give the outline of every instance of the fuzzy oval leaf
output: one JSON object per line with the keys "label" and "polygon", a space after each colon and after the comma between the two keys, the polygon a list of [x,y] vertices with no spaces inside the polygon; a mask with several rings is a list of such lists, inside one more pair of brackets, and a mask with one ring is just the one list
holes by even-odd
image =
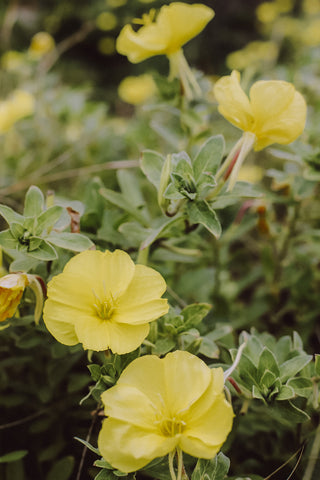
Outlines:
{"label": "fuzzy oval leaf", "polygon": [[6,230],[1,232],[0,233],[0,245],[5,248],[8,249],[15,249],[17,248],[19,243],[17,239],[13,236],[10,230]]}
{"label": "fuzzy oval leaf", "polygon": [[190,222],[196,224],[202,224],[211,234],[217,238],[219,238],[222,232],[221,225],[215,212],[205,201],[198,201],[196,202],[188,202],[187,207],[187,211],[189,215]]}
{"label": "fuzzy oval leaf", "polygon": [[140,162],[140,166],[143,172],[148,179],[158,190],[160,185],[160,181],[162,169],[165,161],[164,157],[159,153],[155,151],[149,150],[144,150],[142,154]]}
{"label": "fuzzy oval leaf", "polygon": [[9,207],[5,205],[0,205],[0,214],[6,221],[9,225],[13,222],[15,222],[21,224],[23,223],[24,219],[25,218],[21,215],[17,213],[12,209]]}
{"label": "fuzzy oval leaf", "polygon": [[59,257],[58,256],[56,251],[53,246],[52,246],[44,240],[42,242],[37,249],[30,252],[25,252],[29,255],[34,258],[44,261],[49,261],[54,260]]}
{"label": "fuzzy oval leaf", "polygon": [[24,210],[24,216],[29,217],[35,217],[41,214],[43,210],[44,206],[44,198],[43,194],[39,188],[33,185],[28,190],[25,197]]}
{"label": "fuzzy oval leaf", "polygon": [[286,382],[289,378],[293,377],[301,370],[312,360],[312,355],[302,354],[294,357],[290,359],[283,363],[280,367],[280,378],[282,382]]}
{"label": "fuzzy oval leaf", "polygon": [[37,221],[36,227],[36,231],[38,235],[42,233],[45,230],[49,228],[54,226],[54,224],[58,221],[61,216],[63,211],[63,207],[57,205],[52,207],[51,207],[38,216]]}
{"label": "fuzzy oval leaf", "polygon": [[90,248],[94,245],[90,239],[84,235],[76,233],[64,232],[59,233],[55,232],[51,232],[51,234],[47,237],[47,241],[58,247],[77,252],[81,252]]}
{"label": "fuzzy oval leaf", "polygon": [[209,173],[215,175],[221,162],[224,153],[225,145],[224,139],[222,135],[218,135],[209,138],[201,147],[198,153],[193,162],[194,175],[197,182],[200,180],[201,175]]}
{"label": "fuzzy oval leaf", "polygon": [[221,452],[213,458],[209,460],[205,459],[198,459],[197,463],[191,477],[191,480],[224,480],[229,470],[230,464],[230,459]]}

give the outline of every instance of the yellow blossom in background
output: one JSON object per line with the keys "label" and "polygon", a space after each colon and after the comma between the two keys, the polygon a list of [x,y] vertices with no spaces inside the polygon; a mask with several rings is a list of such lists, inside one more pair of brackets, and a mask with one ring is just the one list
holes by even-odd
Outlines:
{"label": "yellow blossom in background", "polygon": [[34,97],[28,92],[21,90],[15,90],[8,99],[0,102],[0,133],[4,133],[8,131],[17,121],[27,116],[31,115],[34,111]]}
{"label": "yellow blossom in background", "polygon": [[127,1],[128,0],[106,0],[107,7],[108,6],[112,8],[118,8],[122,6],[126,5]]}
{"label": "yellow blossom in background", "polygon": [[117,18],[113,13],[109,12],[102,12],[97,18],[96,22],[97,26],[100,30],[107,31],[113,30],[117,25],[118,21],[117,22]]}
{"label": "yellow blossom in background", "polygon": [[145,74],[146,75],[134,76],[129,76],[123,79],[120,84],[118,88],[118,93],[120,98],[124,101],[130,104],[137,105],[144,103],[155,94],[156,90],[156,86],[154,81],[151,75]]}
{"label": "yellow blossom in background", "polygon": [[240,75],[238,71],[233,71],[231,75],[220,78],[214,86],[214,94],[219,105],[217,110],[231,123],[245,132],[230,153],[217,174],[218,179],[229,166],[237,154],[237,158],[230,177],[229,189],[233,188],[240,168],[245,158],[252,148],[257,151],[262,149],[274,143],[285,144],[291,143],[303,132],[306,120],[306,104],[304,99],[291,83],[273,80],[255,82],[252,86],[248,97],[242,89],[240,83]]}
{"label": "yellow blossom in background", "polygon": [[144,14],[142,19],[135,19],[134,23],[142,25],[138,31],[134,31],[131,25],[125,25],[121,31],[116,43],[116,48],[119,53],[127,56],[130,62],[137,63],[156,55],[166,55],[170,63],[170,79],[177,77],[180,79],[187,97],[191,99],[196,95],[200,95],[201,91],[185,58],[181,47],[202,31],[208,23],[214,16],[214,11],[210,8],[202,4],[187,4],[180,2],[173,2],[168,5],[164,5],[156,16],[156,10],[152,8],[148,14]]}
{"label": "yellow blossom in background", "polygon": [[55,42],[52,36],[46,32],[39,32],[33,36],[29,47],[28,52],[32,58],[38,59],[55,48]]}
{"label": "yellow blossom in background", "polygon": [[161,359],[152,355],[143,356],[133,361],[122,373],[116,385],[102,394],[102,400],[105,406],[105,413],[107,417],[104,421],[98,439],[98,447],[103,457],[115,468],[127,473],[140,469],[154,459],[168,454],[172,461],[175,450],[180,455],[184,452],[195,457],[210,459],[217,454],[232,428],[233,416],[232,406],[225,400],[223,370],[219,368],[211,369],[199,358],[185,351],[176,351]]}
{"label": "yellow blossom in background", "polygon": [[24,290],[29,283],[27,275],[23,273],[16,274],[10,274],[3,276],[0,280],[0,321],[4,321],[8,318],[12,318],[17,309],[23,294]]}
{"label": "yellow blossom in background", "polygon": [[275,3],[279,12],[282,13],[287,13],[291,12],[294,7],[295,3],[295,0],[275,0]]}
{"label": "yellow blossom in background", "polygon": [[102,54],[107,55],[113,55],[115,52],[115,39],[112,37],[108,37],[110,36],[102,38],[101,38],[98,43],[98,49]]}
{"label": "yellow blossom in background", "polygon": [[254,41],[245,46],[243,49],[235,51],[228,55],[226,61],[227,66],[232,70],[234,69],[239,70],[243,70],[251,66],[256,66],[261,64],[265,62],[272,62],[276,60],[279,51],[278,46],[275,42],[271,41]]}
{"label": "yellow blossom in background", "polygon": [[99,351],[110,349],[115,353],[124,354],[138,348],[149,333],[149,323],[168,312],[167,300],[160,298],[166,288],[166,283],[160,274],[151,268],[141,265],[135,265],[128,254],[121,250],[117,250],[112,253],[108,251],[85,251],[72,258],[66,265],[62,273],[54,277],[48,284],[48,298],[45,303],[44,312],[44,321],[51,334],[60,342],[66,345],[74,345],[82,342],[84,348]]}
{"label": "yellow blossom in background", "polygon": [[23,53],[17,51],[11,50],[9,50],[2,55],[1,60],[1,65],[5,70],[10,71],[16,71],[18,70],[24,65],[25,61],[25,57]]}
{"label": "yellow blossom in background", "polygon": [[311,15],[316,14],[320,12],[320,0],[303,0],[302,7],[303,11],[308,14]]}
{"label": "yellow blossom in background", "polygon": [[258,183],[263,177],[263,172],[264,172],[262,168],[256,165],[243,165],[240,170],[239,173],[237,180],[239,181],[243,181],[251,183]]}
{"label": "yellow blossom in background", "polygon": [[281,10],[277,4],[273,2],[262,2],[256,9],[256,15],[258,20],[262,23],[271,23],[278,17],[281,12]]}
{"label": "yellow blossom in background", "polygon": [[303,43],[308,46],[312,47],[316,46],[320,44],[320,18],[316,18],[309,23],[308,24],[300,33],[300,38]]}

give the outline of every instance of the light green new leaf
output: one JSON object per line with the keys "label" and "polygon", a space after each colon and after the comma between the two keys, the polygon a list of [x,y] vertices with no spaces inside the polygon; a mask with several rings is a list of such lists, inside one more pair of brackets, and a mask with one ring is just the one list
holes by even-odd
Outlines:
{"label": "light green new leaf", "polygon": [[24,210],[23,214],[27,217],[34,217],[39,215],[42,213],[44,206],[44,198],[43,194],[39,188],[35,186],[31,186],[28,190],[25,197]]}
{"label": "light green new leaf", "polygon": [[280,368],[280,378],[282,382],[286,382],[289,378],[293,377],[301,370],[312,360],[312,355],[302,354],[288,360],[281,365]]}
{"label": "light green new leaf", "polygon": [[144,225],[146,225],[146,219],[144,215],[128,201],[123,194],[114,191],[106,188],[99,189],[99,193],[108,201],[117,207],[121,208],[129,213],[140,222]]}
{"label": "light green new leaf", "polygon": [[10,230],[6,230],[1,232],[0,233],[0,245],[5,248],[10,249],[15,249],[17,248],[19,244],[18,240],[14,237]]}
{"label": "light green new leaf", "polygon": [[0,205],[0,214],[6,221],[9,225],[13,222],[14,222],[18,223],[22,225],[24,221],[24,217],[21,215],[17,213],[9,207],[5,205]]}
{"label": "light green new leaf", "polygon": [[40,235],[43,231],[53,227],[56,222],[58,221],[61,216],[63,211],[63,207],[59,206],[56,205],[51,207],[38,216],[36,223],[36,235]]}
{"label": "light green new leaf", "polygon": [[221,452],[213,458],[209,460],[205,459],[198,459],[197,463],[191,477],[191,480],[224,480],[229,470],[230,464],[230,459]]}
{"label": "light green new leaf", "polygon": [[59,257],[58,256],[56,250],[53,248],[54,247],[45,241],[43,239],[42,242],[37,249],[27,253],[29,255],[34,258],[44,261],[49,261],[54,260]]}

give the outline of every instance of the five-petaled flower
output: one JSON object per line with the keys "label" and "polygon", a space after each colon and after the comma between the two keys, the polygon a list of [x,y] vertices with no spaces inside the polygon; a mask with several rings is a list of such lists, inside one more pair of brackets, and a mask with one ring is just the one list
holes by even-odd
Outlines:
{"label": "five-petaled flower", "polygon": [[125,25],[121,31],[116,44],[117,51],[122,54],[127,56],[132,63],[138,63],[150,57],[157,55],[166,55],[170,63],[170,78],[180,77],[183,86],[188,97],[193,98],[193,93],[199,94],[199,87],[186,61],[182,51],[182,46],[202,31],[210,20],[214,17],[214,11],[210,8],[202,4],[193,4],[191,5],[180,2],[173,2],[168,5],[163,5],[156,17],[154,9],[150,10],[149,14],[144,14],[142,19],[135,19],[134,22],[142,25],[138,31],[133,30],[132,25]]}
{"label": "five-petaled flower", "polygon": [[29,283],[27,274],[23,273],[18,273],[14,274],[10,274],[3,276],[0,280],[0,321],[4,321],[8,318],[12,318],[15,313],[22,297],[24,290]]}
{"label": "five-petaled flower", "polygon": [[167,299],[160,298],[166,288],[166,284],[162,276],[151,268],[141,265],[135,265],[128,254],[120,250],[112,251],[85,251],[75,256],[67,263],[62,273],[54,277],[48,284],[48,298],[45,303],[44,312],[44,321],[51,334],[60,342],[66,345],[74,345],[81,342],[84,348],[99,351],[110,349],[115,353],[124,354],[138,348],[149,333],[149,323],[168,312]]}
{"label": "five-petaled flower", "polygon": [[102,400],[105,406],[106,418],[103,423],[98,440],[99,449],[103,457],[114,467],[124,472],[131,472],[142,468],[155,458],[169,454],[169,463],[176,451],[181,456],[183,451],[195,457],[209,459],[214,457],[225,441],[231,429],[234,415],[231,404],[226,400],[223,390],[225,384],[222,368],[210,368],[199,358],[185,351],[176,351],[161,359],[150,354],[134,360],[122,373],[116,385],[102,394]]}
{"label": "five-petaled flower", "polygon": [[226,171],[232,162],[236,158],[230,177],[229,190],[234,186],[242,163],[252,147],[256,152],[274,143],[286,145],[292,142],[303,132],[306,120],[306,104],[302,95],[296,91],[294,86],[289,82],[273,80],[255,82],[250,89],[249,98],[241,88],[239,72],[233,71],[231,75],[223,77],[217,81],[214,87],[214,94],[219,104],[218,111],[232,124],[244,131],[243,135],[232,150],[218,173],[218,178]]}

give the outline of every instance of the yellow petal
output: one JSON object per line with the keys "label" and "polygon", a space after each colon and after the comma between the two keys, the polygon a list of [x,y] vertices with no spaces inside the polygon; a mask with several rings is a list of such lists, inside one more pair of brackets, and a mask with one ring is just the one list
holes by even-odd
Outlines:
{"label": "yellow petal", "polygon": [[251,102],[255,117],[255,133],[258,140],[254,150],[259,150],[273,143],[288,144],[295,140],[303,131],[306,119],[306,104],[304,99],[300,93],[296,91],[293,85],[287,82],[277,81],[261,81],[254,84],[250,91]]}
{"label": "yellow petal", "polygon": [[160,410],[163,405],[163,400],[161,400],[161,393],[165,392],[166,386],[164,375],[164,368],[163,361],[155,355],[148,355],[136,359],[128,365],[122,373],[117,383],[119,385],[129,385],[135,387],[150,399],[153,404],[158,406]]}
{"label": "yellow petal", "polygon": [[[122,384],[118,384],[101,394],[101,398],[105,407],[105,415],[116,419],[124,421],[150,431],[157,432],[155,424],[156,414],[155,408],[150,399],[142,392],[138,388]],[[129,398],[131,402],[127,402]]]}
{"label": "yellow petal", "polygon": [[150,57],[164,53],[167,47],[165,32],[155,24],[151,24],[140,28],[138,32],[134,32],[131,25],[124,26],[120,33],[116,43],[116,50],[121,54],[127,56],[130,62],[134,63],[138,63]]}
{"label": "yellow petal", "polygon": [[205,444],[198,438],[193,437],[189,437],[185,435],[182,435],[179,441],[179,446],[182,451],[194,457],[199,458],[212,459],[219,451],[222,445],[216,445],[214,446]]}
{"label": "yellow petal", "polygon": [[234,70],[231,75],[220,78],[216,83],[214,87],[214,94],[219,104],[218,109],[221,114],[231,123],[237,127],[245,131],[250,131],[254,121],[253,114],[249,100],[247,96],[242,89],[240,83],[240,73]]}
{"label": "yellow petal", "polygon": [[118,308],[113,316],[113,320],[116,322],[131,325],[142,325],[149,322],[155,320],[168,312],[169,308],[168,306],[167,299],[157,299],[146,303],[132,307],[126,303],[122,304],[122,302],[120,303]]}
{"label": "yellow petal", "polygon": [[193,4],[191,5],[180,2],[172,2],[171,4],[163,6],[160,11],[156,23],[164,29],[167,28],[169,34],[167,48],[165,53],[169,55],[177,51],[186,43],[200,33],[214,16],[214,11],[210,8],[201,4]]}
{"label": "yellow petal", "polygon": [[103,457],[107,461],[114,467],[126,473],[132,472],[142,468],[155,458],[163,456],[167,454],[175,448],[177,442],[175,438],[167,438],[113,418],[107,418],[103,423],[98,439],[98,447]]}
{"label": "yellow petal", "polygon": [[47,301],[44,308],[43,315],[46,326],[49,332],[61,343],[69,346],[78,344],[79,340],[76,334],[75,329],[73,324],[66,322],[60,319],[67,318],[60,315],[56,317],[52,314],[51,305]]}
{"label": "yellow petal", "polygon": [[211,375],[211,371],[205,363],[197,357],[185,351],[176,351],[169,354],[163,359],[166,385],[166,404],[170,406],[170,410],[174,412],[179,412],[191,407],[206,390],[212,380]]}

